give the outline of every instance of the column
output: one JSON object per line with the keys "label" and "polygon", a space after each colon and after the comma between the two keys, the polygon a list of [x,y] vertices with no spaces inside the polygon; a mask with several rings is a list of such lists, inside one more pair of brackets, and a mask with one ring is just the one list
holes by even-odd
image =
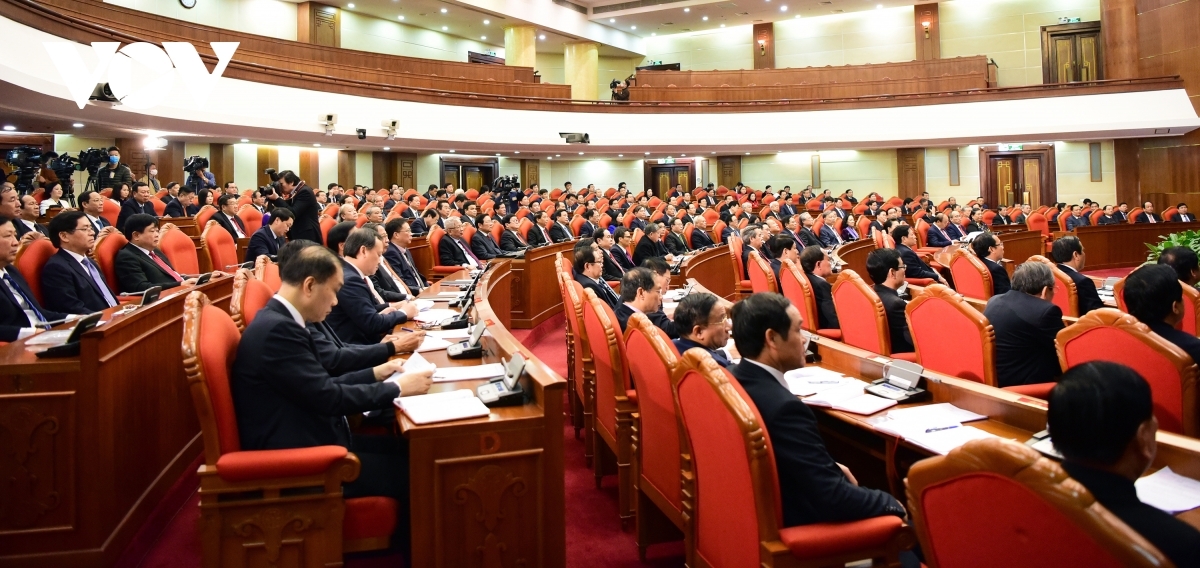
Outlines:
{"label": "column", "polygon": [[598,44],[591,42],[565,43],[564,50],[564,80],[572,89],[572,100],[597,100],[599,79],[598,72]]}
{"label": "column", "polygon": [[1130,79],[1139,77],[1139,67],[1137,9],[1135,0],[1101,0],[1101,15],[1105,79]]}
{"label": "column", "polygon": [[511,26],[505,28],[505,64],[511,66],[536,67],[536,52],[537,30],[532,26]]}

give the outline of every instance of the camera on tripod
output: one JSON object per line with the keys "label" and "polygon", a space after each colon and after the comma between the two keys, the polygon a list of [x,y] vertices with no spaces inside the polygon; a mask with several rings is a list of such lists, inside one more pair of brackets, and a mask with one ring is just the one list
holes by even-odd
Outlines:
{"label": "camera on tripod", "polygon": [[194,174],[197,169],[207,169],[209,166],[209,160],[200,156],[193,156],[186,159],[183,168],[184,171],[190,174]]}
{"label": "camera on tripod", "polygon": [[23,195],[32,192],[34,185],[34,181],[39,173],[44,159],[43,152],[40,148],[32,146],[18,146],[9,151],[7,155],[7,161],[15,167],[13,173],[17,178],[14,184],[19,194]]}
{"label": "camera on tripod", "polygon": [[502,176],[493,181],[492,188],[493,192],[507,192],[520,187],[518,175],[513,175],[511,176]]}

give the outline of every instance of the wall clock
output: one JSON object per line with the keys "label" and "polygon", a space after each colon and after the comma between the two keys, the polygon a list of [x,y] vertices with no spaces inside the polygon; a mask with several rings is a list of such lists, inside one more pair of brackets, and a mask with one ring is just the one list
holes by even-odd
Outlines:
{"label": "wall clock", "polygon": [[197,0],[179,0],[180,4],[185,8],[190,9],[195,7],[197,3]]}

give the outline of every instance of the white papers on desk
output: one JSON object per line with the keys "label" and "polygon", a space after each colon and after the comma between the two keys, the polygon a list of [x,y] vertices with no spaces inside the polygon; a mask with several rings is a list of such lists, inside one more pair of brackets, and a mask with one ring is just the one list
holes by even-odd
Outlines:
{"label": "white papers on desk", "polygon": [[436,294],[436,299],[433,301],[444,301],[455,300],[462,297],[464,294],[464,292],[458,292],[452,291],[450,292],[440,292]]}
{"label": "white papers on desk", "polygon": [[503,364],[498,363],[480,365],[457,367],[448,367],[438,368],[433,375],[433,382],[446,382],[470,380],[490,379],[503,376],[505,371]]}
{"label": "white papers on desk", "polygon": [[435,303],[433,300],[423,299],[414,300],[414,304],[417,308],[419,312],[423,312],[432,309]]}
{"label": "white papers on desk", "polygon": [[470,285],[474,280],[442,280],[437,283],[441,286],[447,286],[466,287]]}
{"label": "white papers on desk", "polygon": [[931,429],[912,435],[903,437],[906,441],[940,455],[945,455],[952,450],[961,446],[972,440],[991,438],[999,438],[995,435],[971,426],[958,425],[945,427],[941,429]]}
{"label": "white papers on desk", "polygon": [[1200,481],[1179,475],[1167,467],[1151,475],[1138,479],[1135,483],[1138,499],[1147,504],[1169,513],[1174,514],[1200,507]]}
{"label": "white papers on desk", "polygon": [[878,430],[894,435],[937,454],[943,455],[971,440],[997,437],[980,429],[962,424],[964,422],[986,419],[986,416],[965,410],[948,403],[939,403],[889,411],[886,415],[868,420],[871,425]]}
{"label": "white papers on desk", "polygon": [[836,410],[865,415],[869,415],[898,404],[895,400],[880,397],[864,392],[866,383],[849,378],[848,381],[803,399],[801,400],[807,404],[814,406],[828,407]]}
{"label": "white papers on desk", "polygon": [[414,319],[419,322],[434,324],[439,323],[446,319],[458,316],[458,312],[454,310],[442,308],[430,308],[419,313]]}
{"label": "white papers on desk", "polygon": [[421,344],[416,350],[416,353],[420,353],[432,351],[445,350],[451,345],[451,342],[441,338],[426,335]]}
{"label": "white papers on desk", "polygon": [[394,402],[395,406],[408,416],[411,421],[418,425],[485,416],[491,412],[476,395],[470,389],[462,389],[453,391],[397,398]]}
{"label": "white papers on desk", "polygon": [[794,369],[783,374],[790,391],[797,396],[806,397],[842,386],[856,383],[861,385],[860,381],[848,378],[838,373],[817,367],[806,367],[798,369]]}
{"label": "white papers on desk", "polygon": [[471,330],[468,328],[460,328],[462,329],[446,330],[426,330],[426,337],[434,337],[448,341],[469,339]]}
{"label": "white papers on desk", "polygon": [[73,331],[73,329],[67,329],[46,331],[32,336],[25,343],[26,347],[43,346],[54,346],[63,345],[69,337]]}
{"label": "white papers on desk", "polygon": [[[414,353],[403,363],[403,372],[420,372],[426,370],[436,371],[437,367],[418,353]],[[392,375],[397,377],[397,374]]]}

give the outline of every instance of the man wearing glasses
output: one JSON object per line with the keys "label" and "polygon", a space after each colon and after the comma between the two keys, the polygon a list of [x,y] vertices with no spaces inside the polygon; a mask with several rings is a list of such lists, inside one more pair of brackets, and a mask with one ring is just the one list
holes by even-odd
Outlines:
{"label": "man wearing glasses", "polygon": [[897,291],[905,282],[905,273],[906,267],[897,251],[893,249],[878,249],[870,253],[867,259],[867,271],[870,277],[875,283],[873,289],[884,305],[889,326],[892,353],[907,353],[915,350],[905,316],[907,302],[899,296]]}
{"label": "man wearing glasses", "polygon": [[723,348],[727,345],[730,337],[730,324],[726,308],[721,305],[718,297],[710,293],[701,293],[697,292],[684,297],[675,308],[673,318],[676,328],[680,333],[680,337],[672,341],[681,354],[692,348],[701,348],[708,352],[718,364],[729,369],[732,364]]}

